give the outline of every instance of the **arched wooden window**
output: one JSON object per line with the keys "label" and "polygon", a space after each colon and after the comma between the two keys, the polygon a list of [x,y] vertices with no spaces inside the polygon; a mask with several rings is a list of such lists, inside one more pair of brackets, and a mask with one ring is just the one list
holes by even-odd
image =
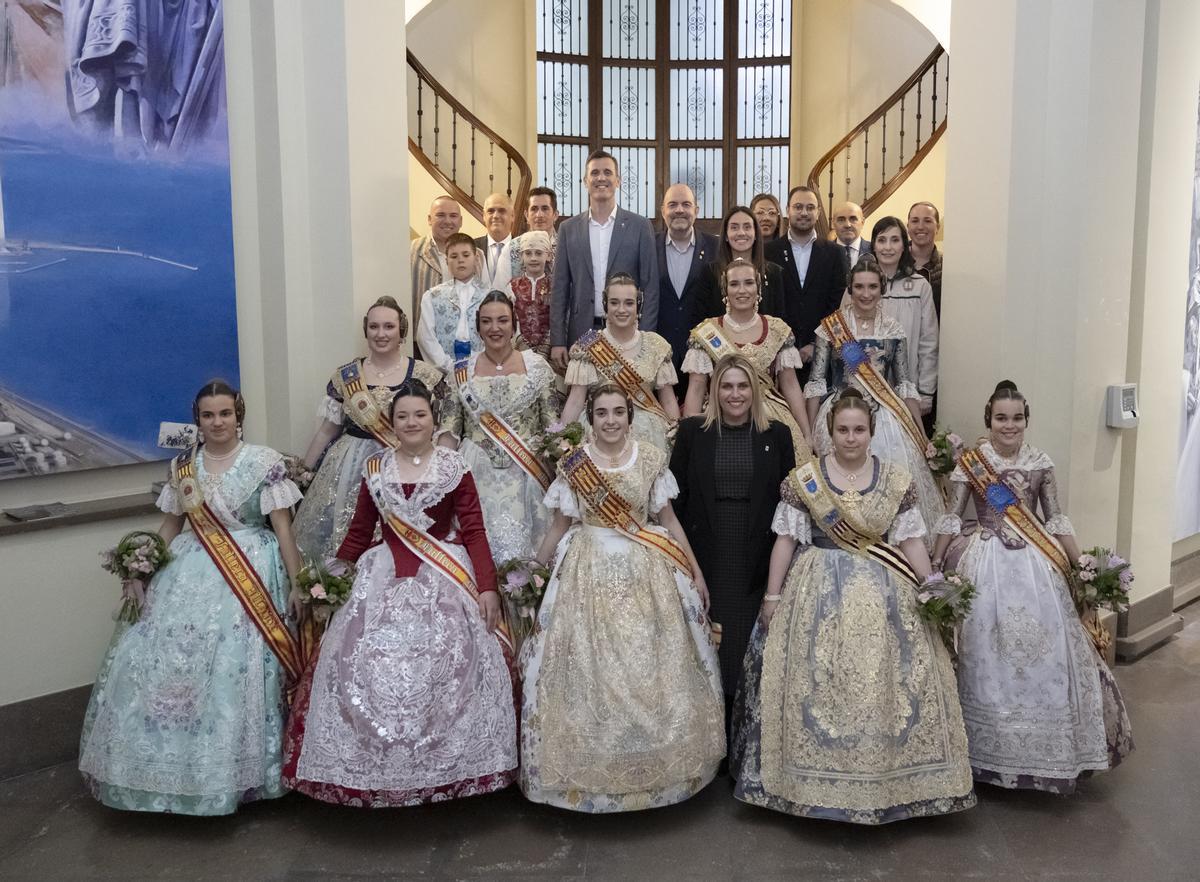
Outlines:
{"label": "arched wooden window", "polygon": [[622,179],[619,197],[621,206],[647,216],[656,215],[663,190],[674,181],[688,182],[696,193],[700,218],[718,219],[729,204],[748,204],[755,192],[771,192],[783,199],[788,185],[791,87],[791,0],[537,0],[538,182],[556,189],[561,214],[582,212],[587,202],[581,182],[586,155],[603,146],[620,160]]}

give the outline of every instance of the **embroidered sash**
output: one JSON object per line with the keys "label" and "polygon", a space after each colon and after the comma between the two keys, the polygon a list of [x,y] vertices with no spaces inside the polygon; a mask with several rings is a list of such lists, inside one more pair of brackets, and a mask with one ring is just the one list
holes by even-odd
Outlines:
{"label": "embroidered sash", "polygon": [[824,318],[822,324],[849,371],[855,373],[867,391],[878,404],[888,409],[898,421],[915,446],[922,459],[928,442],[905,403],[871,362],[864,348],[850,330],[840,310]]}
{"label": "embroidered sash", "polygon": [[661,405],[656,396],[646,390],[640,375],[621,353],[601,331],[593,329],[584,334],[577,342],[588,354],[589,358],[599,374],[606,380],[615,383],[625,392],[638,407],[659,417],[668,423],[673,422]]}
{"label": "embroidered sash", "polygon": [[454,375],[458,393],[464,404],[478,421],[483,432],[524,471],[539,484],[544,492],[549,489],[552,479],[539,458],[528,446],[521,437],[502,417],[486,409],[469,388],[469,368],[467,359],[463,359],[455,364]]}
{"label": "embroidered sash", "polygon": [[205,500],[200,484],[195,474],[195,447],[173,460],[172,470],[186,516],[198,540],[285,671],[289,684],[289,697],[302,675],[306,659],[299,642],[289,630],[273,602],[265,585],[249,560]]}
{"label": "embroidered sash", "polygon": [[881,537],[874,535],[851,510],[839,508],[837,494],[830,488],[822,475],[818,460],[814,458],[798,466],[788,478],[793,488],[805,503],[821,530],[843,550],[863,555],[879,563],[895,575],[915,586],[920,584],[920,580],[899,548],[883,541]]}
{"label": "embroidered sash", "polygon": [[[412,552],[466,592],[477,603],[480,593],[472,576],[442,542],[416,527],[387,507],[378,486],[378,477],[381,467],[381,457],[372,455],[365,464],[370,488],[380,514],[388,526]],[[504,618],[502,605],[501,619],[494,633],[496,637],[511,655],[516,652],[507,623]]]}
{"label": "embroidered sash", "polygon": [[989,506],[1004,518],[1005,522],[1023,538],[1041,552],[1066,580],[1068,587],[1072,585],[1072,570],[1071,563],[1061,545],[1021,499],[993,468],[986,458],[978,450],[970,449],[961,454],[958,462],[975,492],[986,501]]}
{"label": "embroidered sash", "polygon": [[581,444],[560,460],[560,469],[572,490],[577,493],[587,506],[607,527],[617,530],[638,543],[665,556],[669,562],[690,579],[693,575],[690,563],[682,548],[672,538],[647,529],[634,517],[632,505],[617,492],[587,453]]}
{"label": "embroidered sash", "polygon": [[[703,349],[713,362],[714,366],[720,358],[738,352],[739,347],[726,336],[716,320],[706,319],[695,328],[692,333],[701,344]],[[773,378],[756,366],[755,367],[763,397],[788,413],[790,418],[790,408],[787,402],[778,391]]]}
{"label": "embroidered sash", "polygon": [[398,446],[398,439],[363,378],[359,362],[355,360],[340,367],[337,373],[344,401],[343,410],[357,426],[369,434],[386,447],[391,448]]}

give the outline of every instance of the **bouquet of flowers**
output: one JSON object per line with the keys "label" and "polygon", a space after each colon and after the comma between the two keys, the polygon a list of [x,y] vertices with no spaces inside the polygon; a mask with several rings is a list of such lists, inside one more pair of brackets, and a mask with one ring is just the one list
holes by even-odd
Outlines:
{"label": "bouquet of flowers", "polygon": [[918,611],[921,618],[935,626],[941,638],[952,656],[956,656],[958,635],[962,623],[970,611],[973,600],[977,592],[975,586],[963,576],[952,570],[944,573],[933,572],[918,589]]}
{"label": "bouquet of flowers", "polygon": [[1134,575],[1128,562],[1107,548],[1095,547],[1081,554],[1073,569],[1074,583],[1072,587],[1076,605],[1080,612],[1104,607],[1118,612],[1128,608],[1130,586],[1134,580]]}
{"label": "bouquet of flowers", "polygon": [[283,454],[283,461],[286,471],[287,477],[295,483],[302,492],[307,490],[315,477],[314,471],[307,466],[302,457],[292,454]]}
{"label": "bouquet of flowers", "polygon": [[582,425],[576,421],[564,425],[560,420],[550,425],[540,440],[537,452],[552,463],[556,463],[570,450],[582,443],[584,436],[584,430]]}
{"label": "bouquet of flowers", "polygon": [[550,569],[533,558],[514,558],[501,564],[497,571],[500,592],[510,611],[509,620],[518,646],[535,631],[536,615],[550,578]]}
{"label": "bouquet of flowers", "polygon": [[296,581],[301,590],[301,602],[309,607],[314,620],[321,628],[327,625],[333,613],[349,599],[354,579],[354,569],[339,561],[339,573],[335,575],[325,564],[309,562],[298,575]]}
{"label": "bouquet of flowers", "polygon": [[101,553],[103,569],[118,576],[122,582],[122,604],[115,617],[118,622],[133,623],[138,621],[145,598],[145,587],[155,573],[172,559],[166,543],[158,533],[143,531],[134,531],[125,535],[113,549]]}
{"label": "bouquet of flowers", "polygon": [[936,475],[948,475],[954,470],[958,456],[963,448],[963,441],[961,437],[946,428],[935,431],[925,450],[925,458],[932,473]]}

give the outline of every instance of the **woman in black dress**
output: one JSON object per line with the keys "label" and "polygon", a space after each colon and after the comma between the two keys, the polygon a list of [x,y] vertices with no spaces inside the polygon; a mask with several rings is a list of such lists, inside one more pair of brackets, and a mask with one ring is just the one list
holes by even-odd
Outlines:
{"label": "woman in black dress", "polygon": [[733,355],[722,358],[714,367],[705,413],[680,422],[670,466],[681,490],[674,505],[710,591],[710,618],[723,626],[719,654],[726,705],[727,728],[742,667],[742,662],[764,593],[772,543],[771,521],[779,499],[779,486],[795,465],[792,438],[786,425],[767,419],[754,369],[741,356]]}

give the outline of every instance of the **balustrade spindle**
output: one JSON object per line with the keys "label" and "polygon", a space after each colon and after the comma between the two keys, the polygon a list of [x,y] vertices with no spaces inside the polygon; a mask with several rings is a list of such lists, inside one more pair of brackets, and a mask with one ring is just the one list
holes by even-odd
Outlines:
{"label": "balustrade spindle", "polygon": [[495,144],[489,139],[489,174],[488,178],[489,182],[489,194],[494,192],[494,152]]}
{"label": "balustrade spindle", "polygon": [[917,85],[917,104],[916,119],[917,123],[916,142],[916,151],[919,152],[921,145],[921,131],[922,109],[922,80],[918,80]]}
{"label": "balustrade spindle", "polygon": [[887,127],[887,116],[886,112],[882,118],[881,161],[881,165],[880,170],[881,180],[886,181]]}
{"label": "balustrade spindle", "polygon": [[863,185],[863,202],[867,202],[868,190],[868,184],[867,184],[869,169],[869,125],[864,131],[864,140]]}
{"label": "balustrade spindle", "polygon": [[419,149],[423,149],[423,132],[422,130],[423,122],[422,118],[424,113],[423,108],[423,80],[418,74],[417,79],[417,143]]}
{"label": "balustrade spindle", "polygon": [[830,159],[829,164],[829,179],[828,202],[829,209],[832,210],[834,197],[834,163],[833,159]]}
{"label": "balustrade spindle", "polygon": [[899,161],[901,167],[904,163],[905,109],[905,97],[907,96],[902,95],[900,101],[900,120],[899,143]]}
{"label": "balustrade spindle", "polygon": [[472,199],[475,200],[476,180],[476,127],[472,124],[471,131],[471,156],[470,160],[471,172],[470,194]]}
{"label": "balustrade spindle", "polygon": [[457,184],[457,121],[458,115],[457,110],[452,110],[452,165],[450,179]]}
{"label": "balustrade spindle", "polygon": [[937,88],[938,84],[937,77],[937,61],[935,60],[933,67],[933,74],[931,79],[932,85],[932,95],[931,130],[937,126]]}
{"label": "balustrade spindle", "polygon": [[439,165],[439,144],[440,122],[440,98],[435,92],[434,101],[434,148],[433,161],[435,166]]}

